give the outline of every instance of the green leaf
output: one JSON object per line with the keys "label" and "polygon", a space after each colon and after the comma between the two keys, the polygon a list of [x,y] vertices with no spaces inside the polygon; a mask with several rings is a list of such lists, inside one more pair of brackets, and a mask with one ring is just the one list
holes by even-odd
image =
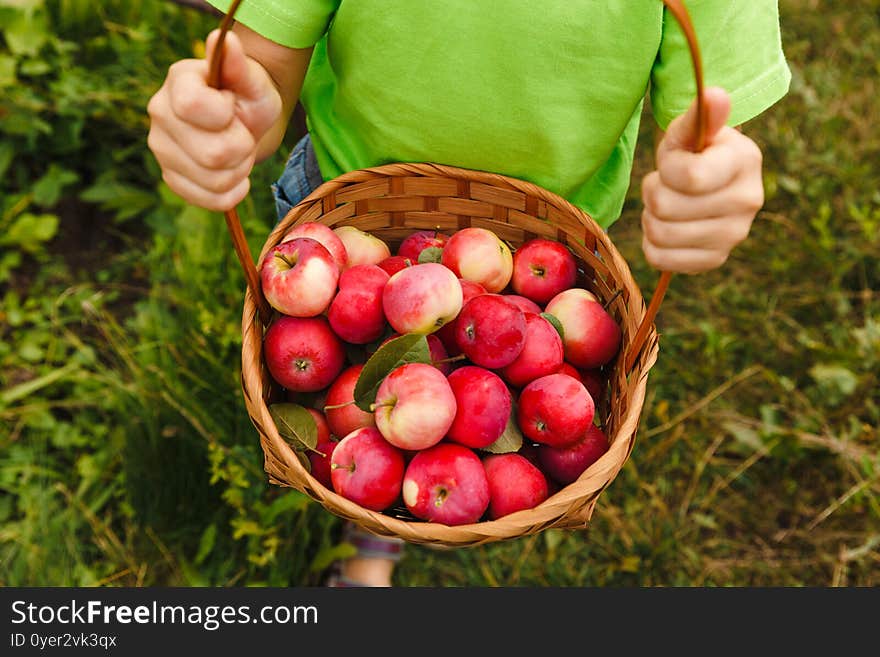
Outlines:
{"label": "green leaf", "polygon": [[45,207],[50,207],[55,205],[60,198],[65,187],[77,181],[80,177],[74,172],[52,163],[46,173],[34,184],[33,189],[34,200],[36,204]]}
{"label": "green leaf", "polygon": [[48,241],[54,237],[57,231],[59,221],[57,216],[52,214],[43,214],[37,215],[30,213],[22,213],[8,229],[5,234],[0,235],[0,245],[16,245],[29,252],[36,252],[40,244]]}
{"label": "green leaf", "polygon": [[356,383],[353,395],[356,405],[363,410],[369,412],[371,405],[375,400],[376,394],[381,383],[388,374],[404,364],[416,362],[430,364],[431,360],[430,352],[426,335],[411,333],[390,340],[376,351],[365,363]]}
{"label": "green leaf", "polygon": [[267,524],[271,524],[282,514],[290,511],[299,512],[303,510],[311,503],[311,499],[306,495],[298,491],[292,490],[288,490],[274,500],[263,515],[262,520]]}
{"label": "green leaf", "polygon": [[41,48],[48,40],[49,34],[45,13],[41,11],[28,10],[15,13],[13,18],[8,22],[3,31],[9,50],[14,54],[36,56]]}
{"label": "green leaf", "polygon": [[269,410],[281,437],[288,441],[295,451],[314,450],[317,444],[317,425],[314,418],[305,407],[289,402],[271,404]]}
{"label": "green leaf", "polygon": [[11,56],[0,54],[0,89],[13,86],[17,81],[16,71],[17,65],[17,59]]}
{"label": "green leaf", "polygon": [[429,263],[440,263],[443,249],[440,247],[429,247],[422,250],[419,255],[418,260],[418,264]]}
{"label": "green leaf", "polygon": [[560,320],[556,317],[549,313],[543,312],[539,315],[544,318],[551,323],[556,330],[559,334],[560,338],[564,339],[564,328]]}
{"label": "green leaf", "polygon": [[151,208],[156,204],[156,199],[153,193],[140,188],[113,180],[106,179],[95,183],[80,194],[80,199],[84,201],[99,204],[103,209],[115,212],[117,221],[123,221]]}
{"label": "green leaf", "polygon": [[516,420],[516,405],[515,402],[511,405],[511,410],[506,427],[498,439],[483,449],[483,451],[498,454],[516,452],[522,447],[523,441],[523,435],[519,426]]}
{"label": "green leaf", "polygon": [[4,177],[13,159],[15,151],[13,145],[9,141],[0,142],[0,180]]}
{"label": "green leaf", "polygon": [[324,570],[334,563],[355,556],[358,552],[357,548],[349,542],[344,542],[333,546],[321,549],[316,555],[309,567],[310,572],[319,572]]}
{"label": "green leaf", "polygon": [[217,532],[216,524],[212,524],[208,526],[202,534],[199,544],[196,556],[194,560],[195,565],[201,564],[210,553],[215,544]]}

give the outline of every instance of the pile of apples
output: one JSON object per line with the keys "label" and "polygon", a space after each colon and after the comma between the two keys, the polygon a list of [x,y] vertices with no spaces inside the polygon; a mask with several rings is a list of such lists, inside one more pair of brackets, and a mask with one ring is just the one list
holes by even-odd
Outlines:
{"label": "pile of apples", "polygon": [[387,242],[354,226],[331,227],[314,221],[293,226],[258,264],[263,294],[277,313],[264,336],[264,359],[270,375],[285,391],[285,401],[271,405],[281,434],[295,442],[300,460],[321,484],[367,509],[382,512],[405,508],[417,520],[457,525],[494,519],[535,506],[575,480],[610,447],[596,412],[608,384],[601,369],[617,355],[621,341],[621,328],[593,293],[577,284],[577,263],[571,251],[559,241],[534,237],[514,250],[492,230],[473,226],[455,231],[413,230],[393,253]]}

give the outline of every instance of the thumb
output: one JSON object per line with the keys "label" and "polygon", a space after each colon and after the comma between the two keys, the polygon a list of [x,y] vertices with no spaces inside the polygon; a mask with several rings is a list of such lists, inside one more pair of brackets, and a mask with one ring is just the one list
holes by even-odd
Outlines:
{"label": "thumb", "polygon": [[[237,35],[230,30],[225,36],[220,63],[219,89],[232,91],[235,95],[250,99],[258,99],[263,90],[257,79],[253,76],[251,67],[245,54],[243,46]],[[206,40],[206,61],[210,64],[213,60],[214,54],[219,42],[220,30],[216,29],[211,32]]]}
{"label": "thumb", "polygon": [[[703,90],[703,97],[705,113],[704,124],[706,129],[704,146],[709,145],[716,134],[725,126],[731,110],[731,99],[725,90],[719,87],[710,87]],[[682,115],[673,120],[668,126],[664,140],[666,148],[692,150],[696,150],[698,145],[698,106],[696,98],[687,111]]]}

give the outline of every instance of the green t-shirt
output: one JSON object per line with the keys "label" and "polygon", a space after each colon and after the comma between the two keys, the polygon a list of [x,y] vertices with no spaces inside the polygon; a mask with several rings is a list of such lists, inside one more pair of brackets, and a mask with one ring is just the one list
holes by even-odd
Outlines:
{"label": "green t-shirt", "polygon": [[[693,68],[684,35],[660,0],[344,0],[243,0],[235,19],[269,39],[289,47],[316,46],[301,96],[321,172],[327,180],[347,171],[392,162],[431,162],[494,172],[530,181],[563,196],[586,211],[607,228],[620,214],[629,184],[643,101],[649,95],[653,115],[661,128],[687,109],[695,95]],[[731,126],[740,124],[762,112],[787,93],[791,77],[781,45],[777,0],[692,0],[687,4],[700,45],[706,84],[723,86],[732,96]],[[211,0],[221,10],[228,9],[229,0]]]}

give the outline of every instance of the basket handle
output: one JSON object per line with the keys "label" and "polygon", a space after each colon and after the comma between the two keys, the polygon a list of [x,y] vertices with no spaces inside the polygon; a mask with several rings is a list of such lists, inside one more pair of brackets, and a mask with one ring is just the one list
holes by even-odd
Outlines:
{"label": "basket handle", "polygon": [[[686,38],[693,65],[696,83],[696,93],[697,131],[694,152],[701,152],[705,147],[708,116],[706,111],[703,91],[704,86],[702,62],[698,43],[693,25],[683,0],[662,0],[664,4],[678,21]],[[657,285],[651,299],[645,315],[625,356],[625,365],[624,372],[628,374],[631,370],[643,347],[670,282],[672,273],[668,271],[661,271]]]}
{"label": "basket handle", "polygon": [[[245,275],[248,288],[255,299],[260,318],[264,326],[268,325],[272,314],[271,308],[262,292],[258,272],[242,228],[236,207],[234,207],[224,212],[227,227],[236,253]],[[210,64],[208,78],[208,85],[219,90],[220,86],[223,48],[226,34],[232,26],[235,13],[242,0],[234,0],[221,22],[219,36]]]}

